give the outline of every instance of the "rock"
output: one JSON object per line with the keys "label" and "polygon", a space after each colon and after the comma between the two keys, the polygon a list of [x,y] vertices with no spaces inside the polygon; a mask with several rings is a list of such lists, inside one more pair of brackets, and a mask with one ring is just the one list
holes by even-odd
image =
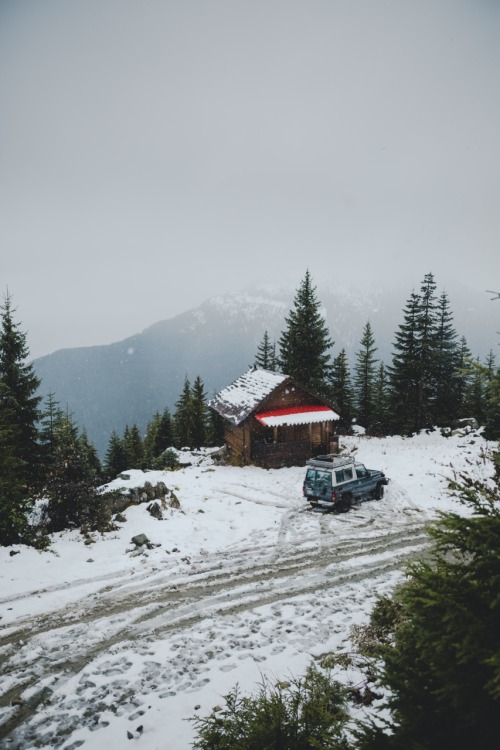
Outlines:
{"label": "rock", "polygon": [[126,518],[123,514],[119,513],[117,513],[114,519],[115,521],[116,522],[121,523],[125,523],[127,519]]}
{"label": "rock", "polygon": [[88,563],[93,563],[94,561],[94,559],[90,558],[88,559],[87,560]]}
{"label": "rock", "polygon": [[10,550],[9,554],[11,557],[17,554],[20,554],[20,550]]}
{"label": "rock", "polygon": [[133,537],[132,536],[131,542],[135,544],[135,545],[139,547],[150,543],[150,541],[146,535],[144,534],[140,534]]}
{"label": "rock", "polygon": [[147,509],[150,514],[150,515],[159,520],[163,520],[163,516],[159,503],[156,501],[147,506]]}

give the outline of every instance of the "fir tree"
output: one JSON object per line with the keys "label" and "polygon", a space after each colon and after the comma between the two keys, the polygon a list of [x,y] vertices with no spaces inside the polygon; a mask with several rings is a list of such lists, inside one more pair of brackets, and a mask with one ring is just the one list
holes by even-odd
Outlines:
{"label": "fir tree", "polygon": [[174,417],[175,428],[177,443],[177,447],[191,447],[193,435],[193,415],[192,392],[188,377],[186,375],[182,392],[176,404],[176,409]]}
{"label": "fir tree", "polygon": [[385,435],[389,430],[390,422],[389,399],[389,389],[388,378],[385,366],[382,361],[379,365],[378,371],[374,380],[373,391],[373,407],[372,430],[373,434],[378,435]]}
{"label": "fir tree", "polygon": [[36,375],[32,364],[26,364],[26,360],[29,355],[25,334],[13,320],[12,298],[6,293],[2,309],[0,335],[0,380],[10,396],[7,400],[9,404],[9,416],[12,428],[10,449],[12,458],[23,463],[23,477],[29,493],[39,479],[40,465],[40,450],[37,425],[40,417],[39,408],[41,397],[36,395],[40,382]]}
{"label": "fir tree", "polygon": [[257,368],[260,368],[275,371],[277,367],[276,356],[276,350],[275,343],[271,344],[267,329],[263,337],[262,341],[259,343],[254,363]]}
{"label": "fir tree", "polygon": [[208,420],[208,410],[206,402],[206,398],[203,381],[200,376],[197,376],[193,384],[191,401],[192,419],[191,447],[200,448],[206,445],[208,428],[207,424]]}
{"label": "fir tree", "polygon": [[292,377],[305,386],[310,388],[320,394],[326,394],[328,390],[327,379],[331,371],[330,358],[329,352],[333,344],[320,309],[320,304],[316,296],[316,292],[311,283],[309,271],[308,270],[296,294],[293,306],[285,320],[286,328],[281,335],[279,341],[279,361],[282,372]]}
{"label": "fir tree", "polygon": [[334,359],[330,379],[330,387],[331,399],[334,405],[338,407],[340,419],[337,426],[338,432],[342,434],[351,434],[354,415],[353,396],[353,392],[349,366],[345,349],[342,349],[338,356]]}
{"label": "fir tree", "polygon": [[448,298],[444,291],[438,300],[436,312],[435,361],[433,376],[433,393],[432,421],[437,425],[448,425],[459,416],[461,416],[459,394],[462,384],[460,379],[459,364],[462,354],[456,342],[457,336],[452,324],[452,315]]}
{"label": "fir tree", "polygon": [[144,452],[142,439],[138,427],[134,424],[131,428],[127,425],[124,431],[123,441],[128,469],[142,469],[144,462]]}
{"label": "fir tree", "polygon": [[127,464],[127,454],[122,440],[115,431],[113,431],[110,438],[105,458],[104,468],[107,479],[111,480],[115,478],[124,471],[130,467]]}
{"label": "fir tree", "polygon": [[369,730],[369,742],[361,743],[361,747],[397,750],[416,748],[435,750],[450,746],[459,750],[497,747],[500,729],[500,598],[498,594],[500,574],[500,528],[498,474],[495,483],[482,484],[464,476],[451,487],[472,513],[446,513],[429,531],[434,543],[431,555],[409,567],[408,580],[395,595],[399,613],[387,646],[382,650],[383,662],[381,681],[389,691],[388,705],[392,712],[391,734],[383,734],[383,730]]}
{"label": "fir tree", "polygon": [[157,456],[156,451],[157,437],[161,418],[159,412],[156,412],[146,426],[146,431],[143,443],[144,464],[146,468],[153,468],[154,460]]}
{"label": "fir tree", "polygon": [[24,541],[26,531],[28,523],[27,516],[32,504],[27,498],[25,479],[25,463],[17,457],[15,449],[18,444],[19,438],[15,421],[16,406],[11,392],[0,379],[0,546],[7,546]]}
{"label": "fir tree", "polygon": [[370,433],[373,425],[374,413],[374,383],[376,368],[376,361],[374,354],[377,349],[370,323],[368,321],[364,327],[362,339],[360,343],[361,347],[356,356],[354,386],[356,413],[356,421],[366,428]]}
{"label": "fir tree", "polygon": [[388,368],[390,384],[390,408],[392,427],[395,432],[410,433],[414,427],[418,400],[418,321],[420,302],[418,295],[413,291],[404,309],[404,320],[395,333],[394,351],[391,368]]}
{"label": "fir tree", "polygon": [[435,396],[435,376],[437,365],[437,351],[436,347],[437,333],[437,305],[435,293],[436,287],[433,274],[429,273],[424,278],[421,288],[418,322],[417,373],[417,404],[414,430],[418,431],[423,427],[432,425],[434,412],[433,403]]}
{"label": "fir tree", "polygon": [[210,411],[208,431],[208,444],[214,446],[222,447],[224,444],[224,420],[222,416],[212,409]]}
{"label": "fir tree", "polygon": [[48,507],[49,525],[50,531],[59,531],[66,528],[72,528],[85,525],[91,528],[101,527],[103,520],[103,511],[106,510],[106,519],[110,519],[109,511],[103,507],[103,499],[99,497],[97,489],[100,479],[90,461],[91,456],[88,447],[88,441],[82,441],[70,415],[63,414],[56,425],[56,441],[52,471],[47,480],[45,491],[49,499]]}
{"label": "fir tree", "polygon": [[173,422],[169,409],[165,408],[161,416],[156,436],[155,447],[155,457],[157,457],[166,450],[174,446],[175,444],[175,438]]}
{"label": "fir tree", "polygon": [[482,420],[479,416],[481,405],[476,415],[472,400],[473,391],[474,371],[472,354],[467,344],[466,338],[462,336],[458,344],[456,367],[457,371],[456,382],[456,389],[457,411],[460,416],[474,416],[481,425]]}

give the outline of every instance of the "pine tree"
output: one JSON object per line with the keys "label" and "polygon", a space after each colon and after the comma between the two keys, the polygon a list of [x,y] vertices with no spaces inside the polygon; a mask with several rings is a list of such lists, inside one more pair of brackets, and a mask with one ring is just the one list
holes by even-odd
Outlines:
{"label": "pine tree", "polygon": [[111,480],[115,478],[121,473],[130,467],[127,464],[127,454],[122,440],[115,431],[113,431],[110,438],[105,458],[104,468],[107,479]]}
{"label": "pine tree", "polygon": [[0,308],[2,310],[0,336],[0,380],[10,395],[9,404],[9,411],[12,429],[10,450],[12,458],[23,463],[23,479],[27,486],[28,493],[32,490],[39,479],[40,465],[40,450],[37,425],[40,416],[39,409],[41,397],[36,395],[40,382],[36,375],[32,364],[25,364],[29,353],[26,341],[27,336],[13,320],[12,300],[8,292],[4,297],[4,303]]}
{"label": "pine tree", "polygon": [[195,380],[191,391],[192,395],[191,400],[192,420],[191,446],[199,449],[207,444],[208,422],[208,410],[203,382],[198,375]]}
{"label": "pine tree", "polygon": [[451,424],[457,417],[461,416],[460,409],[460,398],[459,394],[462,386],[459,369],[460,361],[463,356],[457,343],[457,334],[453,327],[449,299],[444,291],[438,300],[436,312],[435,363],[433,375],[433,386],[434,392],[433,396],[432,419],[434,424],[442,426]]}
{"label": "pine tree", "polygon": [[486,362],[485,395],[484,403],[485,407],[485,438],[497,441],[500,437],[500,369],[495,367],[495,357],[491,350]]}
{"label": "pine tree", "polygon": [[420,302],[418,295],[412,291],[404,310],[404,320],[395,333],[394,351],[392,364],[388,369],[390,385],[390,409],[392,428],[395,432],[409,433],[414,429],[418,398],[418,321]]}
{"label": "pine tree", "polygon": [[378,435],[384,435],[389,431],[390,423],[389,396],[389,389],[388,378],[385,366],[382,361],[379,365],[378,371],[374,380],[373,391],[373,407],[372,430],[373,434]]}
{"label": "pine tree", "polygon": [[161,416],[156,437],[155,446],[155,457],[157,457],[166,450],[174,446],[175,444],[175,438],[173,421],[169,409],[165,408]]}
{"label": "pine tree", "polygon": [[320,394],[326,394],[328,390],[327,379],[331,370],[330,357],[329,352],[333,344],[320,309],[320,304],[316,296],[316,292],[311,283],[309,271],[308,270],[296,294],[293,307],[285,319],[286,328],[282,333],[279,340],[279,359],[281,371],[294,378],[303,385],[310,388]]}
{"label": "pine tree", "polygon": [[142,469],[144,464],[144,452],[142,439],[138,427],[134,424],[132,427],[126,426],[123,438],[123,446],[124,446],[128,469]]}
{"label": "pine tree", "polygon": [[27,499],[25,479],[25,464],[16,454],[15,449],[18,444],[19,438],[15,421],[16,406],[11,392],[0,379],[0,546],[7,546],[24,541],[28,523],[27,516],[33,504]]}
{"label": "pine tree", "polygon": [[[48,507],[49,525],[50,531],[59,531],[66,528],[72,528],[84,525],[94,528],[103,522],[103,501],[97,490],[100,479],[95,468],[90,462],[91,454],[88,449],[88,441],[81,439],[70,414],[61,414],[56,426],[56,439],[53,464],[51,473],[47,480],[45,491],[49,499]],[[108,510],[107,519],[111,518]]]}
{"label": "pine tree", "polygon": [[340,418],[337,427],[339,433],[348,435],[352,433],[352,426],[354,415],[353,399],[354,399],[349,366],[345,349],[342,349],[338,356],[334,359],[330,379],[330,386],[331,400],[338,409]]}
{"label": "pine tree", "polygon": [[159,412],[156,412],[146,426],[146,431],[143,443],[144,464],[146,468],[153,468],[154,460],[156,457],[156,447],[158,431],[161,418]]}
{"label": "pine tree", "polygon": [[499,474],[494,482],[481,483],[464,476],[450,486],[472,513],[446,513],[429,530],[434,546],[425,559],[410,566],[407,581],[395,594],[399,615],[383,654],[382,682],[389,692],[388,704],[392,712],[391,734],[370,730],[370,741],[360,747],[399,750],[418,748],[437,750],[450,747],[460,750],[497,747],[500,731],[500,599],[499,595],[500,563],[498,552],[500,544]]}
{"label": "pine tree", "polygon": [[13,320],[12,299],[6,293],[0,323],[0,544],[8,545],[25,540],[28,526],[28,514],[33,504],[30,498],[35,488],[39,484],[41,471],[37,424],[39,417],[38,407],[40,400],[36,393],[40,383],[31,365],[25,363],[29,353],[26,342],[26,335]]}
{"label": "pine tree", "polygon": [[474,378],[474,371],[472,354],[467,344],[466,338],[462,336],[459,342],[457,353],[456,368],[457,372],[456,381],[456,389],[457,411],[460,416],[464,417],[473,416],[477,419],[479,424],[483,422],[475,412],[472,401],[472,386]]}
{"label": "pine tree", "polygon": [[437,305],[435,293],[436,287],[433,274],[429,273],[424,278],[421,288],[418,322],[417,373],[418,380],[417,385],[417,405],[415,417],[415,431],[419,431],[423,427],[432,425],[434,413],[435,387],[435,376],[438,360],[436,347],[437,333]]}
{"label": "pine tree", "polygon": [[361,347],[356,356],[354,386],[355,403],[356,413],[356,421],[364,427],[369,433],[373,427],[374,409],[374,384],[377,359],[373,356],[377,349],[370,323],[368,321],[364,327],[362,339],[360,343]]}
{"label": "pine tree", "polygon": [[276,356],[276,351],[275,342],[272,345],[267,331],[266,329],[262,341],[259,343],[254,363],[256,367],[273,371],[275,371],[277,367]]}
{"label": "pine tree", "polygon": [[177,442],[179,448],[192,446],[193,432],[193,416],[192,391],[188,377],[186,375],[182,392],[176,404],[176,409],[174,417],[175,430]]}
{"label": "pine tree", "polygon": [[209,424],[208,445],[212,446],[221,447],[225,444],[224,424],[224,418],[212,409],[209,410]]}
{"label": "pine tree", "polygon": [[45,407],[41,415],[39,438],[41,453],[41,462],[43,466],[43,483],[51,473],[57,441],[57,426],[60,422],[62,413],[59,402],[56,400],[53,392],[49,392],[46,397]]}

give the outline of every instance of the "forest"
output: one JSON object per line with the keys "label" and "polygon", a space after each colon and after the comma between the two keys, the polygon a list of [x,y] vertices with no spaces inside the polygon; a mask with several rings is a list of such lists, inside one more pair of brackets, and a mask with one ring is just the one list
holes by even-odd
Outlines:
{"label": "forest", "polygon": [[[410,435],[424,429],[451,428],[460,418],[474,419],[489,439],[498,439],[500,432],[500,369],[496,367],[493,349],[484,363],[472,354],[465,338],[455,330],[450,300],[445,292],[438,295],[433,273],[425,275],[418,293],[412,291],[402,312],[402,320],[394,334],[392,362],[378,360],[376,340],[369,319],[364,326],[356,352],[349,353],[344,349],[332,356],[334,344],[321,313],[321,305],[310,275],[306,270],[278,341],[271,341],[266,330],[255,354],[254,366],[281,371],[331,401],[340,412],[339,434],[351,434],[354,424],[362,427],[368,435]],[[68,406],[63,410],[53,392],[42,402],[37,393],[40,383],[29,360],[27,333],[15,322],[12,297],[6,293],[1,310],[0,349],[0,545],[22,542],[37,545],[47,544],[47,534],[65,528],[86,526],[104,531],[112,525],[109,505],[98,487],[128,468],[175,468],[177,456],[170,448],[216,446],[223,443],[223,429],[220,417],[208,408],[203,380],[198,374],[191,384],[188,375],[174,408],[152,415],[143,436],[135,424],[127,425],[122,436],[112,431],[104,460],[100,460],[84,429],[75,424]],[[42,518],[33,521],[31,512],[38,497],[47,499]],[[349,368],[349,354],[353,354],[354,366]]]}

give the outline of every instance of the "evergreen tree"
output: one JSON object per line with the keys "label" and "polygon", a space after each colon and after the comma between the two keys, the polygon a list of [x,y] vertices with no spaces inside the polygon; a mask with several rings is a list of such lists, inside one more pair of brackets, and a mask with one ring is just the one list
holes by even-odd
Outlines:
{"label": "evergreen tree", "polygon": [[385,366],[381,361],[374,381],[373,392],[373,408],[372,431],[374,435],[384,435],[388,432],[390,424],[389,397],[389,387],[387,374]]}
{"label": "evergreen tree", "polygon": [[285,319],[286,328],[282,333],[279,340],[279,360],[282,372],[294,378],[303,385],[310,388],[320,394],[326,394],[328,390],[327,379],[331,369],[329,352],[333,344],[320,309],[320,304],[316,297],[315,289],[312,285],[308,270],[296,294],[293,307]]}
{"label": "evergreen tree", "polygon": [[492,440],[498,440],[500,437],[500,369],[495,367],[495,357],[491,351],[486,363],[485,401],[484,399],[485,409],[485,437]]}
{"label": "evergreen tree", "polygon": [[173,421],[169,409],[165,408],[161,416],[156,436],[155,447],[155,457],[157,457],[166,450],[174,446],[175,444],[175,438]]}
{"label": "evergreen tree", "polygon": [[91,454],[88,449],[88,441],[80,439],[77,428],[69,414],[61,414],[56,427],[56,441],[53,465],[51,473],[47,480],[45,491],[49,499],[48,507],[49,525],[50,532],[85,525],[91,528],[102,527],[104,513],[108,523],[110,516],[97,490],[100,479],[95,468],[90,462]]}
{"label": "evergreen tree", "polygon": [[478,421],[480,425],[483,422],[475,412],[472,401],[474,373],[472,354],[467,344],[466,338],[462,336],[458,346],[456,367],[457,371],[456,386],[457,414],[463,417],[474,416]]}
{"label": "evergreen tree", "polygon": [[16,456],[16,447],[19,441],[18,429],[15,420],[16,405],[11,392],[0,379],[0,546],[7,546],[24,541],[28,521],[27,517],[32,504],[27,498],[25,479],[25,463]]}
{"label": "evergreen tree", "polygon": [[257,368],[261,368],[273,371],[276,371],[277,367],[276,356],[276,350],[275,343],[271,344],[267,329],[266,329],[262,340],[258,346],[257,352],[254,363]]}
{"label": "evergreen tree", "polygon": [[57,427],[61,420],[62,412],[58,401],[56,401],[55,396],[53,392],[49,392],[46,398],[45,407],[41,415],[41,423],[39,435],[41,454],[41,462],[43,466],[43,481],[45,481],[50,474],[55,456],[55,452],[57,441]]}
{"label": "evergreen tree", "polygon": [[115,478],[124,471],[129,468],[127,464],[127,454],[122,440],[115,431],[113,431],[110,438],[105,458],[104,468],[107,479],[111,480]]}
{"label": "evergreen tree", "polygon": [[40,416],[39,409],[41,398],[36,395],[40,382],[36,375],[32,364],[26,364],[26,360],[29,355],[25,334],[13,320],[12,298],[6,293],[1,309],[0,346],[0,380],[10,396],[7,396],[9,415],[11,421],[10,444],[11,457],[23,466],[23,480],[26,484],[26,490],[28,494],[39,479],[40,465],[40,450],[37,425]]}
{"label": "evergreen tree", "polygon": [[144,464],[144,452],[142,439],[138,427],[134,424],[131,428],[127,425],[124,431],[123,441],[128,469],[142,469]]}
{"label": "evergreen tree", "polygon": [[382,651],[383,661],[381,681],[389,691],[388,705],[392,712],[391,735],[373,728],[368,731],[369,740],[359,747],[398,750],[413,748],[437,750],[447,747],[463,750],[497,747],[500,731],[500,600],[499,591],[500,569],[500,507],[499,478],[493,483],[484,484],[465,477],[451,486],[473,513],[447,513],[429,530],[434,543],[431,556],[410,566],[408,580],[395,595],[399,616],[392,624],[392,634]]}
{"label": "evergreen tree", "polygon": [[412,292],[404,310],[404,320],[395,333],[394,352],[391,367],[388,368],[390,384],[390,412],[393,431],[407,433],[414,429],[418,398],[418,321],[420,302],[418,295]]}
{"label": "evergreen tree", "polygon": [[417,407],[415,417],[415,432],[426,426],[432,426],[434,412],[435,388],[435,376],[437,365],[437,352],[436,348],[437,332],[437,305],[435,293],[436,287],[433,274],[429,273],[424,278],[421,288],[418,322],[417,373]]}
{"label": "evergreen tree", "polygon": [[461,359],[463,355],[456,342],[457,336],[452,324],[452,315],[448,298],[444,291],[438,300],[436,312],[435,363],[433,376],[434,380],[433,385],[434,390],[432,412],[434,425],[450,425],[457,417],[461,416],[460,409],[460,398],[459,394],[463,385],[459,368]]}
{"label": "evergreen tree", "polygon": [[349,366],[345,349],[342,349],[338,356],[334,359],[330,379],[330,387],[331,399],[333,403],[339,410],[339,414],[340,418],[337,427],[339,433],[348,435],[352,433],[352,425],[354,416],[353,393]]}
{"label": "evergreen tree", "polygon": [[158,431],[161,418],[159,412],[156,412],[146,426],[146,431],[143,443],[144,464],[146,468],[153,468],[154,460],[156,457],[156,447]]}
{"label": "evergreen tree", "polygon": [[224,425],[224,419],[216,412],[212,409],[209,410],[208,445],[216,447],[221,447],[225,444]]}
{"label": "evergreen tree", "polygon": [[203,381],[198,375],[194,382],[192,389],[191,407],[192,411],[192,423],[191,446],[199,449],[207,443],[208,423],[208,408],[206,402],[206,398]]}
{"label": "evergreen tree", "polygon": [[79,439],[80,447],[83,458],[95,475],[97,479],[102,480],[103,468],[95,447],[88,437],[86,430],[82,430]]}
{"label": "evergreen tree", "polygon": [[182,392],[176,404],[176,409],[174,417],[175,428],[177,443],[177,447],[191,447],[193,436],[193,415],[192,392],[188,377],[186,375]]}
{"label": "evergreen tree", "polygon": [[377,360],[375,359],[374,354],[377,349],[370,323],[368,321],[364,328],[361,343],[361,348],[356,356],[354,385],[354,389],[356,413],[356,421],[366,428],[369,433],[372,429],[374,416],[374,384]]}

